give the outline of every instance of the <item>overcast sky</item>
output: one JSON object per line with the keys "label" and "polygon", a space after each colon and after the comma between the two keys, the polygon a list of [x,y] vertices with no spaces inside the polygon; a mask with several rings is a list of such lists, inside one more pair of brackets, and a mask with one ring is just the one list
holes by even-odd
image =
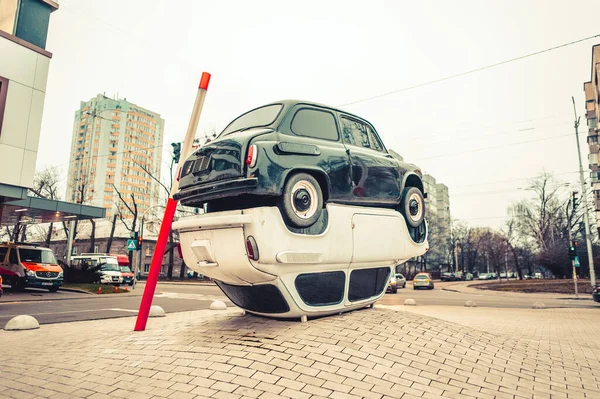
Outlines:
{"label": "overcast sky", "polygon": [[[74,112],[82,101],[104,92],[110,97],[117,96],[159,113],[165,120],[165,160],[172,142],[183,140],[202,71],[213,74],[197,135],[223,128],[234,117],[254,107],[280,99],[295,98],[337,106],[485,66],[598,34],[597,1],[488,0],[484,1],[251,1],[63,0],[51,19],[47,47],[52,52],[37,168],[58,165],[66,178]],[[501,226],[508,205],[526,195],[526,179],[546,170],[577,186],[578,168],[571,96],[575,97],[577,111],[583,117],[580,132],[585,168],[587,159],[583,82],[590,80],[591,48],[599,38],[450,80],[342,107],[371,121],[387,145],[449,187],[452,218],[464,219],[473,225]]]}

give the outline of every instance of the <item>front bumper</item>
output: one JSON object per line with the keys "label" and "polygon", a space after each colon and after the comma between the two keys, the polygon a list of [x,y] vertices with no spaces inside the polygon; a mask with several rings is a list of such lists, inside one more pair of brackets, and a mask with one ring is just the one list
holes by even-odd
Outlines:
{"label": "front bumper", "polygon": [[181,201],[182,205],[191,206],[195,206],[211,200],[227,197],[237,196],[254,192],[258,186],[258,178],[241,178],[217,182],[212,182],[197,186],[193,186],[188,188],[182,189],[178,192],[174,194],[173,199]]}
{"label": "front bumper", "polygon": [[44,279],[40,279],[36,277],[30,277],[29,275],[26,279],[26,286],[29,287],[37,288],[41,288],[60,287],[63,283],[63,278],[57,279],[48,280]]}

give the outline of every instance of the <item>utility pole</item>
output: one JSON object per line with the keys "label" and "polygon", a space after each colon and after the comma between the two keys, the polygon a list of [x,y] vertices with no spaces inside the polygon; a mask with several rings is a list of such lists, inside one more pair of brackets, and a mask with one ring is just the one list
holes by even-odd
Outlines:
{"label": "utility pole", "polygon": [[[571,200],[567,205],[566,214],[567,212],[568,228],[569,252],[571,252],[571,248],[574,248],[572,237],[571,226],[572,218],[575,211],[575,198],[573,195],[573,211],[569,215],[569,207],[571,204]],[[576,298],[578,298],[577,273],[576,275],[575,259],[573,258],[571,259],[572,265],[572,273]]]}
{"label": "utility pole", "polygon": [[572,97],[575,119],[574,125],[575,129],[579,163],[579,169],[581,189],[583,200],[583,206],[586,242],[589,262],[590,282],[593,288],[595,286],[596,282],[593,258],[593,254],[590,230],[588,213],[587,192],[585,188],[584,174],[582,164],[580,146],[578,135],[579,118],[577,116],[574,97]]}

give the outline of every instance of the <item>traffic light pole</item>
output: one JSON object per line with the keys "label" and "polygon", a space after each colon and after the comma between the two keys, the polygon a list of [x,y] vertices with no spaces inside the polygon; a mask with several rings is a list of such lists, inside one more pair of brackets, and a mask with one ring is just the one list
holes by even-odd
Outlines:
{"label": "traffic light pole", "polygon": [[578,134],[579,119],[577,116],[574,98],[572,98],[574,108],[575,120],[574,124],[575,130],[578,154],[580,179],[582,197],[584,209],[583,208],[584,217],[585,231],[589,265],[590,281],[592,287],[595,287],[596,283],[595,271],[594,268],[593,253],[590,230],[588,211],[587,192],[585,188],[585,184],[583,168],[582,164],[580,146]]}

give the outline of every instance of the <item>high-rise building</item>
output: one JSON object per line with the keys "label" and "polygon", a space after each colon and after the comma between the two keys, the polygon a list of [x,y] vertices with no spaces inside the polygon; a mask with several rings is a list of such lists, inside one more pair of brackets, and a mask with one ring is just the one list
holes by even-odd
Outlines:
{"label": "high-rise building", "polygon": [[451,237],[451,227],[450,204],[448,187],[442,183],[438,183],[434,177],[426,173],[423,177],[424,188],[427,194],[426,203],[426,215],[430,223],[430,245],[431,247],[429,257],[431,258],[428,262],[432,263],[436,266],[443,266],[448,264],[449,254],[450,249],[449,245]]}
{"label": "high-rise building", "polygon": [[119,195],[132,206],[132,194],[135,199],[138,215],[158,201],[161,169],[164,121],[158,113],[146,109],[122,99],[112,99],[100,94],[90,100],[80,104],[80,108],[75,113],[66,199],[74,202],[93,205],[105,208],[109,217],[119,210],[124,218],[132,217],[125,204],[120,200]]}
{"label": "high-rise building", "polygon": [[591,171],[590,177],[595,199],[596,220],[599,225],[597,226],[600,232],[600,144],[598,138],[599,129],[598,126],[598,117],[600,110],[600,87],[599,83],[600,77],[600,45],[595,45],[592,49],[591,81],[584,83],[584,89],[586,100],[586,114],[588,130],[587,140],[589,148],[589,167]]}

